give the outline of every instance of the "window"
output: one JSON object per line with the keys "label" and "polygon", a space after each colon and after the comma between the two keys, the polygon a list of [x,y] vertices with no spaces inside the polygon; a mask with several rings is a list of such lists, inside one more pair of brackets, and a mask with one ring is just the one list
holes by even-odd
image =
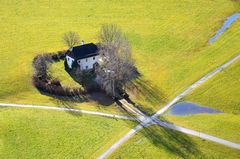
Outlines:
{"label": "window", "polygon": [[86,63],[88,61],[87,57],[86,59]]}
{"label": "window", "polygon": [[86,69],[88,69],[88,66],[86,66]]}
{"label": "window", "polygon": [[93,57],[93,60],[95,60],[95,57]]}
{"label": "window", "polygon": [[80,64],[80,60],[78,60],[78,64]]}

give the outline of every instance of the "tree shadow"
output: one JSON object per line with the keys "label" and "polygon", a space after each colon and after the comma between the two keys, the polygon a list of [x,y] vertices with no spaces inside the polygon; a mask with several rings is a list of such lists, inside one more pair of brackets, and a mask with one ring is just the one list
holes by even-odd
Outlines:
{"label": "tree shadow", "polygon": [[0,110],[6,110],[10,107],[7,106],[0,106]]}
{"label": "tree shadow", "polygon": [[[39,90],[41,94],[49,96],[53,98],[53,100],[58,101],[57,104],[61,105],[67,108],[71,107],[72,109],[71,102],[76,103],[88,102],[93,101],[99,104],[99,105],[108,106],[112,105],[115,101],[101,90],[100,87],[95,80],[96,75],[91,71],[82,72],[78,73],[77,67],[72,67],[76,69],[69,69],[67,65],[66,61],[64,61],[65,70],[72,78],[75,81],[84,87],[83,93],[82,90],[77,88],[75,91],[72,91],[73,88],[63,88],[61,85],[60,81],[56,80],[57,81],[51,80],[51,87],[46,87],[51,89],[47,92],[53,92],[52,94]],[[128,102],[134,104],[134,106],[146,113],[150,112],[153,113],[154,111],[153,107],[159,105],[167,100],[163,93],[155,86],[150,82],[143,79],[135,66],[133,75],[129,79],[129,83],[130,88],[127,90],[136,90],[138,94],[152,106],[147,107],[143,107],[142,105],[134,103],[130,98],[127,98]],[[43,84],[48,86],[49,81],[47,81]],[[120,98],[124,91],[120,90]],[[59,96],[55,94],[66,95],[64,96]],[[54,89],[56,88],[60,88],[62,89]],[[53,56],[48,55],[51,57]],[[74,64],[77,65],[77,63]],[[67,91],[64,90],[67,89]],[[50,77],[53,78],[55,77]]]}
{"label": "tree shadow", "polygon": [[[63,108],[66,110],[64,111],[70,114],[79,117],[77,116],[82,116],[82,113],[80,111],[76,112],[77,111],[72,111],[72,109],[76,109],[75,108],[80,101],[76,98],[75,98],[74,102],[73,99],[70,99],[66,97],[59,98],[59,97],[57,98],[51,98],[51,101],[57,105],[58,107]],[[83,101],[86,102],[86,101],[87,100]],[[83,102],[82,100],[81,102]]]}
{"label": "tree shadow", "polygon": [[[166,128],[162,126],[157,124],[153,124],[153,125],[142,127],[144,128],[137,133],[140,133],[145,137],[155,146],[160,149],[163,149],[179,157],[180,158],[186,158],[199,157],[204,158],[204,156],[190,136],[185,134],[181,132],[176,131],[169,128]],[[130,116],[135,119],[137,123],[141,123],[141,122],[136,116],[124,109],[124,107],[121,107],[121,103],[117,102],[120,108],[121,108]],[[167,123],[172,124],[172,123],[168,121],[163,117],[161,117],[160,121]],[[132,126],[130,123],[129,125],[130,129]]]}
{"label": "tree shadow", "polygon": [[141,122],[136,115],[135,115],[131,112],[130,112],[126,109],[125,108],[119,100],[117,100],[115,101],[117,106],[118,106],[119,110],[127,114],[127,116],[132,117],[136,122],[141,123]]}
{"label": "tree shadow", "polygon": [[110,97],[103,91],[102,91],[100,87],[96,82],[95,80],[96,76],[94,72],[94,70],[86,71],[87,72],[82,72],[79,74],[77,74],[77,69],[76,71],[77,66],[72,70],[68,68],[66,61],[64,61],[64,64],[65,70],[69,75],[72,79],[80,85],[83,86],[87,93],[86,96],[87,101],[94,101],[101,105],[105,106],[109,106],[113,104],[114,102],[114,100]]}
{"label": "tree shadow", "polygon": [[150,105],[153,107],[144,107],[140,104],[135,103],[129,98],[130,99],[126,99],[131,103],[132,103],[142,111],[149,115],[156,111],[152,108],[161,105],[166,104],[168,100],[167,96],[156,86],[149,81],[145,80],[140,76],[128,83],[127,89],[129,92],[135,96],[136,96],[142,100],[146,101]]}
{"label": "tree shadow", "polygon": [[[94,101],[95,102],[99,104],[97,105],[102,105],[108,107],[106,106],[110,106],[115,102],[112,98],[108,96],[103,92],[102,91],[94,92],[81,96],[68,96],[70,97],[62,96],[58,96],[54,95],[44,92],[40,91],[41,94],[46,95],[53,98],[49,99],[59,107],[61,108],[65,108],[70,110],[71,109],[75,109],[76,106],[81,103]],[[70,111],[66,110],[67,113],[74,115],[79,116],[79,113],[81,116],[81,113],[79,112]]]}
{"label": "tree shadow", "polygon": [[196,143],[187,135],[180,132],[157,125],[153,125],[151,126],[146,127],[140,132],[143,135],[152,143],[157,147],[165,150],[176,155],[181,158],[189,158],[192,156],[201,156],[203,159],[204,157],[203,155],[196,145]]}
{"label": "tree shadow", "polygon": [[115,101],[104,92],[102,91],[97,91],[95,92],[89,92],[91,93],[87,94],[87,98],[90,100],[92,100],[96,102],[101,105],[105,106],[109,106],[113,104]]}
{"label": "tree shadow", "polygon": [[[140,133],[149,141],[155,146],[160,149],[163,149],[168,152],[175,155],[179,158],[194,158],[196,157],[205,158],[201,151],[199,149],[196,143],[190,136],[172,129],[163,127],[163,126],[156,124],[151,124],[148,126],[146,126],[141,130],[137,133]],[[175,125],[165,119],[162,116],[160,121],[170,124]],[[134,117],[133,115],[130,116]]]}
{"label": "tree shadow", "polygon": [[[162,126],[157,124],[153,124],[153,125],[142,127],[144,128],[137,133],[140,133],[150,141],[155,146],[159,148],[159,149],[163,149],[181,158],[190,158],[194,156],[200,156],[201,158],[205,158],[201,152],[198,148],[196,144],[192,139],[191,137],[183,133],[173,130],[169,128],[166,128]],[[129,112],[122,107],[122,105],[119,101],[115,102],[118,104],[121,109],[125,111],[128,115],[135,119],[138,124],[142,122],[133,114],[134,113]],[[161,121],[166,123],[173,124],[172,123],[168,121],[163,117],[161,116],[160,122]],[[129,124],[129,128],[133,126]]]}
{"label": "tree shadow", "polygon": [[42,95],[46,95],[47,96],[52,97],[52,99],[61,100],[64,102],[65,101],[72,102],[76,102],[80,103],[84,102],[88,102],[89,100],[86,95],[82,95],[66,96],[62,96],[53,94],[43,91],[42,91],[38,89],[38,90]]}

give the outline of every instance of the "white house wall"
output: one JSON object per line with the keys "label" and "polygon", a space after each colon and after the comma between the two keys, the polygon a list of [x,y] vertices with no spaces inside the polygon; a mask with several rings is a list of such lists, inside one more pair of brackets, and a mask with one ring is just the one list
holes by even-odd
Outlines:
{"label": "white house wall", "polygon": [[[94,64],[98,61],[99,57],[98,55],[96,56],[88,57],[88,58],[81,59],[77,61],[80,66],[81,71],[82,70],[93,69]],[[95,59],[93,58],[95,57]]]}
{"label": "white house wall", "polygon": [[66,56],[67,60],[67,65],[68,63],[69,68],[72,68],[72,65],[74,61],[74,59],[69,56]]}

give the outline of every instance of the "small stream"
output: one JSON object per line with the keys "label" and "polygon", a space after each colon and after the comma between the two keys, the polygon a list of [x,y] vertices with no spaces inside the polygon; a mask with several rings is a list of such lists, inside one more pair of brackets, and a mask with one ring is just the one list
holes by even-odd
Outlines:
{"label": "small stream", "polygon": [[202,106],[195,104],[187,102],[182,102],[178,103],[171,107],[169,111],[168,110],[168,114],[170,114],[180,116],[190,115],[194,114],[209,113],[222,113],[221,111],[214,109],[208,107]]}
{"label": "small stream", "polygon": [[230,25],[240,17],[240,13],[236,13],[228,17],[225,21],[223,25],[217,32],[209,41],[208,43],[210,44],[216,40]]}

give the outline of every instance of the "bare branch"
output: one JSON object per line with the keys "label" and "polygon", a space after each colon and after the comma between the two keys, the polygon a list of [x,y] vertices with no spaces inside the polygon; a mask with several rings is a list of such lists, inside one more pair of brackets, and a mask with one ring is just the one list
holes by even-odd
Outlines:
{"label": "bare branch", "polygon": [[64,44],[68,46],[70,48],[74,47],[76,45],[80,44],[80,38],[78,33],[74,32],[68,32],[64,34],[62,39],[63,39]]}
{"label": "bare branch", "polygon": [[99,66],[96,70],[96,72],[98,79],[100,79],[103,88],[108,94],[113,95],[116,89],[121,89],[124,85],[127,82],[132,79],[136,71],[134,65],[134,60],[132,59],[131,50],[129,43],[126,37],[119,28],[118,29],[116,25],[103,25],[101,30],[100,32],[99,39],[101,43],[100,50],[99,52],[101,57],[101,61]]}

